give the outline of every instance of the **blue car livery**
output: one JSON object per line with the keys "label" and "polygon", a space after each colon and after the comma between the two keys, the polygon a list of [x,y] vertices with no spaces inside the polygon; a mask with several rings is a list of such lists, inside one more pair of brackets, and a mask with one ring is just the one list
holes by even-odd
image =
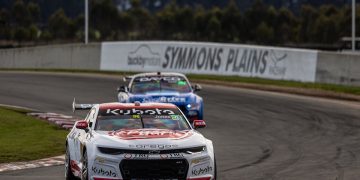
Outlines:
{"label": "blue car livery", "polygon": [[129,82],[128,86],[122,86],[118,88],[118,101],[124,103],[132,103],[137,101],[142,102],[150,102],[171,103],[177,105],[182,112],[186,115],[191,122],[198,119],[203,121],[203,99],[194,92],[201,90],[201,86],[196,84],[193,88],[189,82],[185,75],[178,73],[157,73],[144,73],[135,75],[127,78]]}

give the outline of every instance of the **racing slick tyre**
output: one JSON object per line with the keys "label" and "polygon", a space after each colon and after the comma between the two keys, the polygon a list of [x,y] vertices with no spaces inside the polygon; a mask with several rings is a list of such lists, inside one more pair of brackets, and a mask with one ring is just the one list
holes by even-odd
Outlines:
{"label": "racing slick tyre", "polygon": [[217,171],[216,158],[214,158],[214,167],[215,165],[214,170],[214,180],[217,180]]}
{"label": "racing slick tyre", "polygon": [[84,154],[83,152],[82,165],[81,176],[81,180],[88,180],[88,160],[87,151],[85,150]]}
{"label": "racing slick tyre", "polygon": [[70,153],[68,149],[69,148],[66,148],[65,161],[65,179],[68,180],[74,180],[78,179],[73,175],[71,168],[71,164],[70,163],[71,161],[70,157]]}

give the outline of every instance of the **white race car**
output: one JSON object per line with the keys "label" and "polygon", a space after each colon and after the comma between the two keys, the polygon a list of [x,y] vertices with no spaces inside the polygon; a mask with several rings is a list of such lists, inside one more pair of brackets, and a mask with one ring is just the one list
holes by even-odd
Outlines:
{"label": "white race car", "polygon": [[90,110],[85,120],[77,122],[67,137],[66,142],[65,175],[67,180],[80,178],[84,180],[201,180],[216,180],[216,163],[212,141],[207,139],[195,129],[206,127],[204,120],[194,120],[192,126],[182,112],[178,109],[176,105],[160,103],[116,103],[94,104],[75,104],[75,100],[73,106],[74,110],[85,109],[90,109]]}

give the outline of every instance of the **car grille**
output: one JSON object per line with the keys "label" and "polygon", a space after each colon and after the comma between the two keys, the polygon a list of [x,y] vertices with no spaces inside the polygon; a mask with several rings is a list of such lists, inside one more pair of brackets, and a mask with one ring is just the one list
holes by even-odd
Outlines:
{"label": "car grille", "polygon": [[193,147],[180,149],[176,149],[154,150],[140,150],[124,149],[110,148],[102,147],[98,147],[98,148],[101,153],[114,155],[123,154],[171,154],[182,153],[189,154],[202,152],[205,150],[205,146],[196,146],[198,147]]}
{"label": "car grille", "polygon": [[167,179],[172,180],[185,180],[187,175],[189,165],[185,159],[167,159],[165,160],[122,160],[120,164],[120,169],[124,180],[130,180],[134,179],[141,180],[163,180]]}

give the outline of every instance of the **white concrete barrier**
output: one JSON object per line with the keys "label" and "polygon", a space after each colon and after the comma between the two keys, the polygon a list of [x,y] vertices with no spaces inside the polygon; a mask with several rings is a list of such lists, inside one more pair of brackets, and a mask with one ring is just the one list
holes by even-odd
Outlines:
{"label": "white concrete barrier", "polygon": [[312,82],[336,84],[356,86],[360,86],[360,54],[345,54],[334,52],[326,52],[297,49],[229,44],[211,43],[202,43],[159,41],[145,41],[143,42],[107,42],[99,44],[91,44],[87,45],[81,44],[57,45],[0,50],[0,68],[15,68],[19,69],[23,68],[44,69],[78,69],[101,70],[142,72],[151,71],[171,71],[196,74],[233,75],[264,78],[280,80],[290,80],[306,82]]}
{"label": "white concrete barrier", "polygon": [[59,45],[43,46],[22,48],[6,49],[0,50],[0,68],[23,68],[46,69],[94,69],[98,70],[100,63],[100,50],[101,44],[92,44],[88,45],[78,44],[69,44],[67,45]]}

